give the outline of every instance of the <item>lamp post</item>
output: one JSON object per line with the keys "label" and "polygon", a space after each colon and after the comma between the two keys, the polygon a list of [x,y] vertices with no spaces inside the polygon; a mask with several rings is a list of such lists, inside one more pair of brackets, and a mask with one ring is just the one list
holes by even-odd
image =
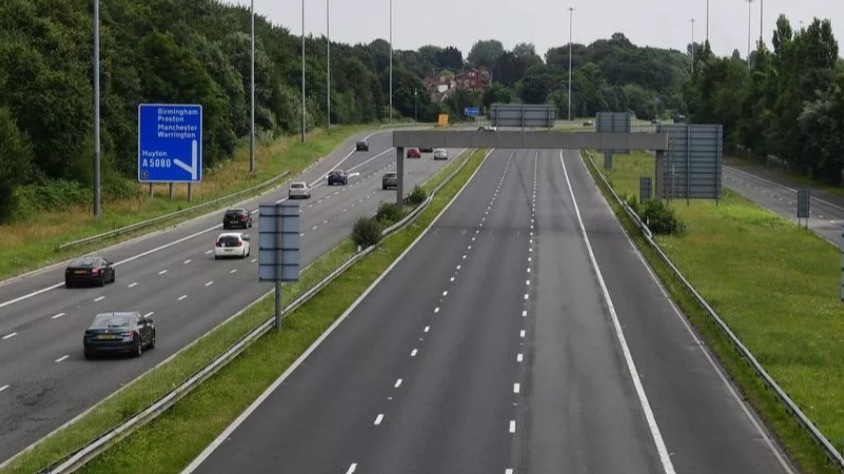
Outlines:
{"label": "lamp post", "polygon": [[393,55],[392,32],[392,0],[390,0],[389,5],[389,37],[390,41],[389,66],[389,122],[392,123],[393,119],[393,61],[392,59]]}
{"label": "lamp post", "polygon": [[326,104],[327,108],[327,129],[331,129],[331,121],[330,117],[331,109],[331,85],[330,62],[330,0],[326,0],[326,51],[327,73],[327,84],[326,88],[327,94]]}
{"label": "lamp post", "polygon": [[706,5],[706,41],[708,44],[709,40],[709,30],[710,10],[710,0],[707,0]]}
{"label": "lamp post", "polygon": [[759,44],[760,48],[763,43],[764,39],[763,40],[764,18],[764,0],[760,0],[760,25]]}
{"label": "lamp post", "polygon": [[691,65],[690,69],[692,74],[694,74],[695,52],[694,32],[694,28],[695,18],[690,19],[691,27]]}
{"label": "lamp post", "polygon": [[301,99],[302,103],[301,120],[301,142],[305,142],[306,126],[305,113],[306,115],[306,98],[305,91],[306,93],[305,76],[305,1],[302,0],[301,5],[302,10],[301,15],[302,30],[301,47],[302,58],[301,63],[302,89],[302,95]]}
{"label": "lamp post", "polygon": [[569,63],[568,86],[568,121],[572,121],[571,114],[571,107],[572,85],[572,38],[573,14],[574,8],[570,6],[569,10],[570,14],[570,23],[569,54]]}
{"label": "lamp post", "polygon": [[250,88],[251,118],[250,141],[250,173],[254,174],[256,172],[255,157],[255,25],[254,0],[252,0],[251,3],[250,15],[251,19],[251,53]]}
{"label": "lamp post", "polygon": [[100,66],[99,33],[99,0],[94,0],[94,103],[94,153],[93,172],[94,176],[93,191],[93,216],[98,218],[101,214],[100,163]]}
{"label": "lamp post", "polygon": [[414,121],[418,123],[418,117],[417,98],[417,90],[418,89],[414,88]]}
{"label": "lamp post", "polygon": [[746,0],[748,4],[748,30],[747,53],[747,67],[749,71],[751,68],[751,20],[752,12],[751,7],[754,0]]}

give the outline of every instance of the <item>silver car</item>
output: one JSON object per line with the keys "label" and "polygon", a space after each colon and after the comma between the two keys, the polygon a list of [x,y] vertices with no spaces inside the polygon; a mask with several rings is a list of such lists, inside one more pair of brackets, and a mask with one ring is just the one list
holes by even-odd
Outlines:
{"label": "silver car", "polygon": [[438,148],[433,151],[433,159],[436,160],[447,160],[449,157],[448,151],[445,149]]}
{"label": "silver car", "polygon": [[290,186],[288,194],[289,199],[293,199],[300,198],[306,199],[311,197],[311,193],[307,183],[303,182],[293,182]]}

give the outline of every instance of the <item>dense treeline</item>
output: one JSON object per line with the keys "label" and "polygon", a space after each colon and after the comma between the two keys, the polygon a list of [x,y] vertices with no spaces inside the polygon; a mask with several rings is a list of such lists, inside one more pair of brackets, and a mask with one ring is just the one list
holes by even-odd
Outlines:
{"label": "dense treeline", "polygon": [[[204,165],[211,168],[228,159],[249,131],[250,19],[247,8],[221,4],[215,0],[110,0],[101,4],[101,123],[103,190],[106,198],[134,196],[137,152],[137,106],[141,103],[200,103],[204,111]],[[0,223],[35,210],[89,201],[92,181],[93,131],[93,4],[86,0],[5,0],[0,3]],[[425,46],[416,51],[393,51],[393,116],[432,121],[442,112],[459,121],[464,107],[515,101],[556,104],[559,118],[568,114],[568,47],[552,48],[542,58],[528,42],[506,51],[497,40],[478,41],[466,57],[455,47]],[[631,110],[644,119],[682,108],[682,82],[688,79],[688,57],[681,52],[635,47],[620,33],[607,40],[573,46],[572,113],[576,116],[591,116],[602,110]],[[261,138],[298,132],[301,118],[301,36],[258,16],[256,20],[256,124]],[[332,43],[331,122],[349,124],[385,120],[389,115],[389,42],[379,39],[367,44],[352,45]],[[326,122],[326,38],[306,37],[307,129]],[[455,91],[436,104],[423,86],[423,77],[433,72],[461,73],[468,66],[483,66],[491,72],[495,83],[483,92]]]}
{"label": "dense treeline", "polygon": [[838,46],[829,21],[816,19],[806,28],[794,30],[786,17],[779,16],[772,38],[773,52],[760,44],[750,59],[750,68],[736,51],[730,58],[715,57],[706,43],[697,59],[693,76],[684,89],[691,121],[703,123],[720,123],[724,125],[725,138],[729,143],[743,147],[762,160],[775,155],[793,170],[810,174],[833,184],[840,184],[842,165],[844,161],[844,66],[839,58]]}

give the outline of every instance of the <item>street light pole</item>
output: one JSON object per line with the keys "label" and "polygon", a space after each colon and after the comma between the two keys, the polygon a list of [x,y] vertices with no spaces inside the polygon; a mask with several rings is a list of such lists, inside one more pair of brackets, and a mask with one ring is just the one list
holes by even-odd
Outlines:
{"label": "street light pole", "polygon": [[330,53],[330,0],[326,0],[326,4],[327,8],[326,13],[326,38],[327,42],[326,46],[327,76],[327,88],[326,86],[327,94],[327,129],[331,129],[331,120],[330,116],[331,110],[331,94]]}
{"label": "street light pole", "polygon": [[569,59],[568,89],[568,121],[572,121],[571,112],[572,81],[572,47],[573,49],[572,41],[573,35],[572,31],[573,23],[573,14],[574,8],[570,6],[569,10],[570,14],[570,18]]}
{"label": "street light pole", "polygon": [[302,30],[301,47],[302,59],[301,63],[302,95],[301,99],[302,103],[301,120],[301,142],[305,142],[306,126],[305,113],[306,115],[306,98],[305,91],[306,93],[305,76],[305,1],[302,0],[301,5],[302,10],[301,15]]}
{"label": "street light pole", "polygon": [[747,54],[747,67],[749,71],[751,68],[751,26],[752,6],[753,0],[746,0],[748,4],[748,31]]}
{"label": "street light pole", "polygon": [[102,211],[101,207],[100,152],[101,154],[100,143],[100,70],[99,25],[100,21],[99,16],[99,0],[94,0],[94,107],[94,155],[93,172],[94,176],[93,191],[93,213],[94,217],[99,217]]}
{"label": "street light pole", "polygon": [[707,0],[706,5],[706,41],[708,44],[709,40],[709,30],[710,10],[710,0]]}
{"label": "street light pole", "polygon": [[691,26],[691,74],[694,74],[695,52],[694,31],[694,26],[695,20],[693,17],[691,20],[690,18]]}
{"label": "street light pole", "polygon": [[250,90],[251,116],[250,147],[250,173],[254,174],[256,172],[255,157],[255,25],[254,0],[252,0],[250,12],[251,22],[251,77],[250,82],[251,86]]}
{"label": "street light pole", "polygon": [[389,69],[389,122],[392,123],[393,119],[393,62],[392,25],[392,8],[393,2],[390,0],[389,5],[389,36],[390,40]]}
{"label": "street light pole", "polygon": [[760,27],[759,44],[760,48],[763,43],[764,39],[763,40],[764,18],[764,0],[760,0]]}
{"label": "street light pole", "polygon": [[418,117],[417,98],[417,89],[414,88],[414,121],[418,123]]}

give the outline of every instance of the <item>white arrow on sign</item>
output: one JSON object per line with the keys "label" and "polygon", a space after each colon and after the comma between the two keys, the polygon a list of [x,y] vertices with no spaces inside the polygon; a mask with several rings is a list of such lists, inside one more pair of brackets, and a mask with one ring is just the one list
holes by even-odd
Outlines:
{"label": "white arrow on sign", "polygon": [[181,168],[190,173],[193,181],[197,181],[197,175],[198,145],[197,141],[193,139],[192,143],[191,158],[191,164],[189,165],[185,163],[178,159],[174,159],[174,163]]}

